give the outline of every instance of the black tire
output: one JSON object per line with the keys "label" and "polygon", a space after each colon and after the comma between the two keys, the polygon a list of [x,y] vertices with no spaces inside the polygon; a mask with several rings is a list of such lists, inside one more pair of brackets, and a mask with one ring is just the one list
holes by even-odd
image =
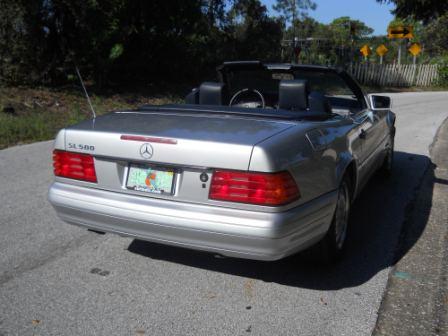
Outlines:
{"label": "black tire", "polygon": [[394,158],[394,138],[395,137],[391,136],[390,146],[387,150],[387,153],[382,164],[379,169],[379,173],[383,176],[385,177],[389,177],[392,175]]}
{"label": "black tire", "polygon": [[345,175],[338,189],[338,198],[336,207],[330,227],[323,239],[312,248],[312,253],[317,262],[324,264],[331,264],[341,259],[346,245],[348,229],[349,229],[349,218],[350,214],[352,193],[351,194],[352,187],[350,178]]}

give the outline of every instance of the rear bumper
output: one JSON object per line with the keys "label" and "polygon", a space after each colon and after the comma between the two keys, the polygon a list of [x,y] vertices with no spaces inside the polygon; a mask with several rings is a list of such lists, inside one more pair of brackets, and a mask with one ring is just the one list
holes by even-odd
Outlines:
{"label": "rear bumper", "polygon": [[101,231],[115,233],[144,240],[217,253],[227,256],[261,260],[276,260],[304,249],[318,241],[328,229],[334,212],[337,197],[336,192],[331,192],[301,206],[282,212],[274,213],[242,210],[156,199],[76,186],[55,181],[49,191],[49,200],[63,221]]}

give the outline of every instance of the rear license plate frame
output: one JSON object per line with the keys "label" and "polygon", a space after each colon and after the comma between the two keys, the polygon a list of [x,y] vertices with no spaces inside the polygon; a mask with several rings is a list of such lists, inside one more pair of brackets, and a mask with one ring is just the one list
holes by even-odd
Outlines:
{"label": "rear license plate frame", "polygon": [[[129,162],[127,168],[127,172],[125,181],[124,186],[127,190],[130,190],[152,195],[159,195],[172,196],[175,194],[175,190],[177,182],[177,176],[178,170],[173,168],[158,165],[142,163],[137,163]],[[166,172],[172,172],[171,187],[169,191],[161,190],[152,190],[145,186],[137,185],[129,186],[129,179],[132,169],[142,170],[146,170],[148,175],[150,170],[163,173]]]}

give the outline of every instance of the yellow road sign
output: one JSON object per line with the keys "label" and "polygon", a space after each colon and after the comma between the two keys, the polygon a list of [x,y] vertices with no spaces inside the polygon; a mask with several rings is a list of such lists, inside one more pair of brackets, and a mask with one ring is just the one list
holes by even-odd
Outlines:
{"label": "yellow road sign", "polygon": [[408,39],[412,39],[414,37],[413,34],[413,26],[395,26],[393,27],[388,27],[388,38],[399,38],[404,39],[404,38]]}
{"label": "yellow road sign", "polygon": [[382,44],[376,48],[376,52],[379,56],[383,56],[388,52],[388,48],[383,44]]}
{"label": "yellow road sign", "polygon": [[417,56],[421,51],[422,50],[421,46],[417,43],[413,43],[408,50],[409,50],[409,51],[413,56]]}
{"label": "yellow road sign", "polygon": [[370,48],[367,44],[363,46],[360,50],[360,51],[364,57],[366,57],[370,55],[371,54],[371,50]]}

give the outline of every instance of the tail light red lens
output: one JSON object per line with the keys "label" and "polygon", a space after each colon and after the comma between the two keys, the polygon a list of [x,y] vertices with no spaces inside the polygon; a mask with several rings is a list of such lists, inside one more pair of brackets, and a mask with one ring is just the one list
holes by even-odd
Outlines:
{"label": "tail light red lens", "polygon": [[91,182],[97,183],[97,180],[94,163],[94,159],[92,155],[69,152],[66,151],[54,150],[53,155],[53,162],[54,172],[55,176],[57,176]]}
{"label": "tail light red lens", "polygon": [[219,170],[214,172],[211,183],[211,187],[209,197],[210,199],[245,203],[261,205],[277,206],[286,204],[298,199],[300,195],[298,187],[291,175],[287,172],[271,173],[256,173],[232,171],[223,171]]}

